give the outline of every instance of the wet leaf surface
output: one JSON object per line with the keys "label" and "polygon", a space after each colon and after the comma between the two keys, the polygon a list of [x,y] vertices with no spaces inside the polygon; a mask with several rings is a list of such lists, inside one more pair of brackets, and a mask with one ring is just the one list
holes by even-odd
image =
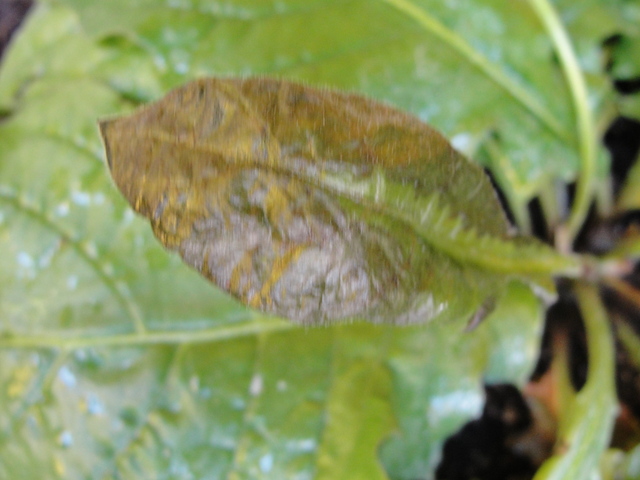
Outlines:
{"label": "wet leaf surface", "polygon": [[[467,318],[403,328],[369,325],[304,328],[248,310],[183,265],[177,255],[166,254],[144,220],[135,216],[109,178],[96,119],[130,112],[140,101],[158,97],[171,85],[202,74],[190,65],[185,75],[165,70],[164,55],[181,60],[160,44],[170,36],[142,42],[133,34],[99,37],[97,28],[85,30],[76,11],[61,4],[42,1],[8,50],[0,74],[0,105],[7,114],[0,127],[0,477],[52,479],[123,478],[170,475],[174,478],[315,478],[321,454],[326,477],[343,472],[350,456],[343,452],[331,456],[338,438],[348,432],[358,447],[359,462],[348,464],[354,476],[376,473],[396,479],[419,479],[436,466],[442,441],[482,407],[481,381],[489,364],[493,380],[523,382],[536,354],[542,310],[539,302],[524,283],[510,283],[494,312],[472,334],[464,334]],[[114,9],[115,18],[95,16],[104,29],[125,31],[127,22],[145,22],[150,38],[164,27],[141,14],[157,14],[157,8],[136,10],[134,2],[83,2],[82,7]],[[334,424],[328,411],[356,412],[368,399],[379,420],[370,425],[367,413],[353,418],[348,425]],[[372,372],[377,382],[370,390],[351,387],[363,384],[362,372]],[[170,11],[173,24],[188,27],[187,16]],[[333,79],[353,74],[348,61],[343,69],[333,69]],[[266,58],[268,42],[255,43],[256,57]],[[217,59],[204,47],[201,58]],[[327,21],[327,37],[336,34]]]}
{"label": "wet leaf surface", "polygon": [[[331,0],[264,2],[260,0],[236,0],[224,3],[186,1],[173,3],[160,0],[98,2],[79,0],[66,0],[77,9],[83,25],[98,39],[120,34],[124,31],[153,58],[165,91],[198,76],[268,74],[355,91],[389,102],[415,114],[444,133],[465,154],[492,167],[513,193],[511,200],[524,206],[534,196],[553,188],[553,179],[573,180],[578,169],[574,112],[569,92],[548,33],[527,1],[472,0],[468,2],[421,0],[360,0],[341,2]],[[601,41],[634,25],[633,6],[625,0],[592,0],[581,2],[554,1],[577,49],[581,65],[589,72],[590,94],[597,106],[598,123],[605,125],[613,103],[611,88],[603,68]],[[607,177],[605,156],[599,162],[600,179]],[[488,149],[494,140],[497,148]]]}

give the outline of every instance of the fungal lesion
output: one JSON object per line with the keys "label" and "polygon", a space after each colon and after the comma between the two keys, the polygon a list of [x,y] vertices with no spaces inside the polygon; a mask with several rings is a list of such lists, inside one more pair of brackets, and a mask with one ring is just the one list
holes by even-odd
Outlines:
{"label": "fungal lesion", "polygon": [[272,262],[270,266],[270,270],[267,278],[263,281],[261,289],[249,299],[249,306],[256,308],[263,308],[271,311],[273,304],[271,293],[276,284],[281,280],[286,271],[293,267],[302,253],[309,247],[306,245],[293,245],[286,249],[284,253],[277,256]]}

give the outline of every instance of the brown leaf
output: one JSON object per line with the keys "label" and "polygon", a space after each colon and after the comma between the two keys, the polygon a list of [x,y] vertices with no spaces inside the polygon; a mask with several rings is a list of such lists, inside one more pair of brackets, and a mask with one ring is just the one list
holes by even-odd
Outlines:
{"label": "brown leaf", "polygon": [[470,315],[488,296],[495,294],[498,280],[457,264],[446,255],[434,250],[404,216],[393,213],[404,205],[415,210],[414,198],[429,209],[443,203],[448,210],[414,214],[459,218],[462,228],[503,238],[508,224],[485,173],[453,150],[445,138],[414,117],[360,96],[313,88],[277,79],[252,78],[244,79],[200,79],[171,92],[165,98],[129,116],[100,123],[113,180],[137,212],[149,218],[156,235],[165,246],[179,251],[183,259],[219,286],[252,307],[308,323],[358,318],[399,323],[424,321],[442,313]]}

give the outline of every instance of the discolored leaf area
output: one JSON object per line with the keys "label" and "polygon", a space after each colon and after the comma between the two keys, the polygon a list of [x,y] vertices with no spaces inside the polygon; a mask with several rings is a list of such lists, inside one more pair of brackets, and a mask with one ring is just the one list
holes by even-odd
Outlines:
{"label": "discolored leaf area", "polygon": [[[440,314],[469,315],[487,298],[498,295],[505,281],[478,268],[478,259],[459,260],[466,254],[454,239],[462,230],[504,240],[509,226],[491,185],[482,170],[457,153],[441,135],[412,116],[360,96],[313,88],[277,79],[251,78],[247,79],[201,79],[173,91],[162,100],[130,116],[100,124],[114,181],[137,212],[149,218],[157,237],[166,247],[179,251],[184,260],[216,284],[253,307],[305,323],[320,323],[355,318],[402,324],[426,321]],[[445,248],[438,236],[447,236],[454,248]]]}
{"label": "discolored leaf area", "polygon": [[[188,79],[224,72],[201,69],[203,64],[249,58],[227,48],[251,44],[253,56],[269,65],[284,39],[272,33],[286,30],[280,20],[298,18],[290,15],[257,18],[250,28],[232,12],[215,24],[204,11],[220,2],[167,2],[163,0],[114,2],[83,0],[72,10],[65,1],[39,1],[4,57],[0,77],[0,209],[0,478],[57,480],[166,478],[291,479],[385,478],[403,480],[429,477],[437,464],[442,442],[482,408],[482,379],[524,383],[535,361],[544,309],[527,284],[512,282],[489,317],[471,334],[463,334],[467,318],[402,328],[361,324],[302,329],[243,307],[162,248],[144,219],[133,213],[108,176],[96,119],[130,112],[135,106]],[[350,33],[349,44],[357,46],[356,29],[338,28],[329,19],[371,20],[372,15],[348,15],[365,2],[332,2],[351,10],[340,17],[323,2],[305,2],[297,2],[312,13],[299,22],[307,27],[296,39],[334,50],[325,40]],[[323,64],[322,50],[310,60],[308,80],[377,95],[348,82],[351,77],[383,82],[414,78],[391,62],[394,79],[353,68],[366,51]],[[179,62],[178,48],[189,55],[198,48],[203,62],[178,75],[165,67],[164,56]],[[78,11],[98,7],[118,14],[91,16],[108,34],[81,23]],[[247,43],[227,29],[229,21],[250,37],[264,23],[264,36]],[[214,38],[186,36],[201,26],[229,41],[224,48]],[[126,25],[143,22],[149,37],[142,39]],[[390,63],[405,46],[380,52]],[[469,236],[466,251],[487,248]],[[415,95],[426,90],[415,87],[400,90]],[[323,13],[310,32],[314,12]],[[253,65],[244,72],[267,73]],[[247,2],[273,9],[271,2]],[[170,52],[162,50],[164,41],[172,42]]]}

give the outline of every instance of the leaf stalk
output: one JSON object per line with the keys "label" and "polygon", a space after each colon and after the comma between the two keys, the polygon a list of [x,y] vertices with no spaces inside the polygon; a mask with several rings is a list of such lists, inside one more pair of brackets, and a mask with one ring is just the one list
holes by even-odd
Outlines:
{"label": "leaf stalk", "polygon": [[438,38],[469,61],[473,65],[504,90],[542,122],[545,126],[559,138],[565,141],[569,139],[569,134],[553,114],[541,102],[511,79],[501,68],[490,61],[483,55],[475,49],[462,37],[444,25],[426,11],[408,0],[382,0],[410,17],[427,31]]}
{"label": "leaf stalk", "polygon": [[594,192],[596,173],[596,137],[593,117],[589,104],[586,82],[575,52],[568,34],[561,21],[557,12],[548,0],[530,0],[531,5],[545,27],[551,38],[569,87],[576,116],[580,167],[577,180],[577,190],[573,205],[567,223],[560,228],[556,240],[556,244],[561,251],[566,252],[570,250],[571,246],[585,219],[591,203]]}
{"label": "leaf stalk", "polygon": [[584,322],[587,338],[589,371],[587,380],[583,389],[562,408],[568,413],[562,416],[559,428],[558,448],[562,451],[544,463],[533,480],[558,480],[592,478],[597,469],[602,455],[609,444],[617,410],[617,401],[614,381],[615,377],[615,351],[607,313],[602,303],[597,286],[586,282],[576,282],[575,291]]}

